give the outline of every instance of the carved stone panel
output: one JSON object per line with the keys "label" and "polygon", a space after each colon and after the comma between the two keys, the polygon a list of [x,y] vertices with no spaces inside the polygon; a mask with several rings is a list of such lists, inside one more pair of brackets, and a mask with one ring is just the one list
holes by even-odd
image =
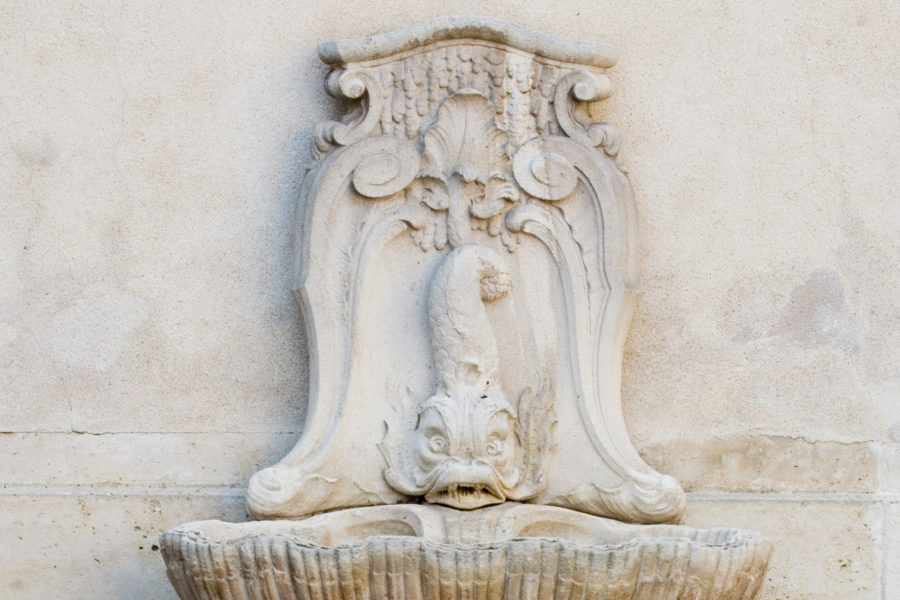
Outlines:
{"label": "carved stone panel", "polygon": [[630,187],[618,157],[620,135],[613,125],[591,121],[587,105],[608,98],[613,86],[604,71],[615,63],[615,49],[597,44],[560,40],[488,18],[446,18],[394,34],[320,44],[319,57],[333,67],[325,83],[329,93],[348,102],[345,117],[318,125],[312,150],[318,161],[305,180],[296,224],[295,293],[310,341],[311,380],[308,417],[299,443],[281,462],[253,476],[247,504],[256,518],[298,518],[329,509],[422,501],[471,510],[509,500],[553,505],[627,521],[648,523],[677,520],[684,507],[684,493],[676,481],[649,468],[632,448],[622,418],[620,392],[622,351],[638,285],[634,207]]}

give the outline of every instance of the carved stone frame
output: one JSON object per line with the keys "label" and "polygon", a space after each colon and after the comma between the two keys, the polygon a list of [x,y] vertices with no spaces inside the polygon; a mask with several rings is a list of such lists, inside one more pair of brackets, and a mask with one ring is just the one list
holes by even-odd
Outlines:
{"label": "carved stone frame", "polygon": [[[325,82],[328,93],[349,103],[346,117],[318,125],[313,150],[318,161],[304,180],[297,219],[294,289],[309,340],[310,381],[308,418],[299,443],[281,462],[256,474],[249,484],[248,507],[255,518],[297,518],[332,509],[416,501],[415,496],[391,480],[392,468],[409,469],[408,439],[416,428],[415,404],[439,388],[437,361],[429,356],[428,311],[434,274],[454,251],[474,246],[502,256],[513,287],[495,305],[475,307],[489,314],[505,380],[488,385],[515,401],[526,487],[505,497],[641,523],[677,520],[684,508],[684,493],[676,481],[647,467],[629,442],[621,410],[620,385],[623,348],[639,285],[634,206],[630,185],[617,158],[621,136],[612,124],[591,122],[587,105],[607,98],[613,91],[605,70],[617,62],[613,47],[553,38],[490,18],[452,17],[382,36],[320,44],[319,57],[333,67]],[[397,329],[394,340],[376,335],[385,320]],[[410,376],[399,366],[421,355]],[[410,273],[405,301],[395,289],[407,284],[404,273]],[[545,301],[528,303],[530,291]]]}

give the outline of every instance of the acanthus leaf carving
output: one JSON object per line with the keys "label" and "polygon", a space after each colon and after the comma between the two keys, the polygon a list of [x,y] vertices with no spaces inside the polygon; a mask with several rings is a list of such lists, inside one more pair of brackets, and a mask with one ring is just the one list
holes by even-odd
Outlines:
{"label": "acanthus leaf carving", "polygon": [[450,96],[441,103],[436,121],[424,132],[421,175],[436,177],[447,182],[455,175],[459,175],[465,181],[476,181],[483,184],[493,177],[505,175],[506,151],[507,140],[503,131],[498,128],[495,121],[495,112],[487,98],[473,90],[463,90]]}
{"label": "acanthus leaf carving", "polygon": [[652,523],[669,521],[672,513],[679,514],[685,509],[686,500],[682,488],[675,479],[667,475],[653,475],[632,479],[613,488],[604,488],[595,484],[583,484],[562,495],[548,499],[547,504],[567,507],[593,514],[606,514],[618,519],[626,521]]}
{"label": "acanthus leaf carving", "polygon": [[496,115],[489,100],[474,90],[465,89],[448,97],[441,103],[435,122],[426,129],[422,137],[423,148],[419,178],[435,180],[419,188],[423,193],[422,202],[437,211],[446,211],[443,228],[451,247],[457,247],[467,242],[471,228],[486,230],[493,236],[502,235],[502,240],[509,250],[513,250],[515,240],[507,233],[500,230],[501,214],[513,203],[519,199],[519,190],[509,179],[508,138],[496,124]]}

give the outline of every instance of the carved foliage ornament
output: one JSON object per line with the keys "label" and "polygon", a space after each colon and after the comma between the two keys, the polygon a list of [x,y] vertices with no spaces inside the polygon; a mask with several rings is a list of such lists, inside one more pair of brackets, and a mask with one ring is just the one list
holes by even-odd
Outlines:
{"label": "carved foliage ornament", "polygon": [[621,136],[611,124],[591,122],[587,105],[607,98],[613,90],[604,70],[616,62],[611,47],[556,40],[491,19],[450,19],[396,35],[321,44],[319,56],[333,67],[325,85],[330,95],[350,101],[346,117],[317,126],[312,147],[317,161],[304,182],[297,234],[295,289],[310,340],[311,380],[309,417],[300,442],[283,461],[253,476],[247,504],[256,518],[299,517],[331,509],[422,500],[461,509],[473,509],[510,500],[553,505],[634,522],[661,522],[679,518],[685,497],[676,481],[649,468],[632,448],[624,428],[619,395],[621,356],[636,287],[634,209],[629,185],[617,157]]}

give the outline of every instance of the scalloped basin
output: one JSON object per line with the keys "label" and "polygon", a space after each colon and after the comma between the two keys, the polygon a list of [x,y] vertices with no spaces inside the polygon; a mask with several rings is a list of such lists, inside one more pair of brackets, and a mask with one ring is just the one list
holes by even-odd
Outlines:
{"label": "scalloped basin", "polygon": [[386,600],[459,598],[476,600],[575,599],[733,600],[754,598],[760,586],[772,548],[759,534],[735,529],[700,530],[681,526],[627,524],[556,507],[509,503],[472,512],[430,505],[398,505],[348,509],[296,521],[265,521],[234,524],[210,520],[186,524],[161,535],[161,546],[169,578],[182,600],[335,599]]}

